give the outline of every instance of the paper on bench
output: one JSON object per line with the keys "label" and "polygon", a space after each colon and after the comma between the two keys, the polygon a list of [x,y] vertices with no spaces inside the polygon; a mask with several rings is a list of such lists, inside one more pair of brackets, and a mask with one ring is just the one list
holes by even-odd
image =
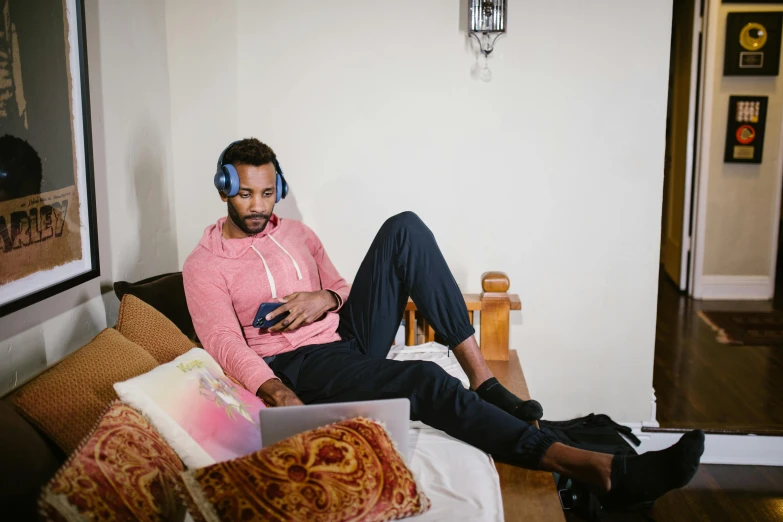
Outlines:
{"label": "paper on bench", "polygon": [[460,380],[465,388],[469,388],[469,379],[453,354],[448,354],[447,346],[434,342],[411,346],[407,346],[401,345],[392,347],[387,358],[390,359],[403,361],[412,360],[421,360],[434,362],[443,368],[446,372]]}

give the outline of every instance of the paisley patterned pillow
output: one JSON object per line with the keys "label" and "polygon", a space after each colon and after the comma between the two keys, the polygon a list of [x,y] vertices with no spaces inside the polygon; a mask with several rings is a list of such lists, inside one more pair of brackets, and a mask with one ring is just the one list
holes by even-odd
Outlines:
{"label": "paisley patterned pillow", "polygon": [[43,490],[39,502],[42,517],[46,520],[136,521],[183,520],[185,510],[177,495],[175,484],[181,484],[179,474],[185,468],[176,454],[141,414],[131,407],[117,401],[108,408],[94,430]]}
{"label": "paisley patterned pillow", "polygon": [[230,520],[317,521],[323,522],[354,521],[387,521],[420,514],[429,509],[429,501],[393,444],[386,430],[379,423],[363,418],[354,418],[300,434],[243,457],[182,473],[186,489],[185,500],[194,519],[207,521]]}

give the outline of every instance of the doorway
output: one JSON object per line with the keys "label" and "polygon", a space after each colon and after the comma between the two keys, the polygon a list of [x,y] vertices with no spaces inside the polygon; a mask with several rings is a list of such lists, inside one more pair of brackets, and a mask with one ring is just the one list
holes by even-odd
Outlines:
{"label": "doorway", "polygon": [[[662,215],[660,271],[653,385],[656,396],[656,420],[664,430],[704,429],[708,432],[783,435],[783,381],[777,377],[783,372],[783,347],[754,344],[742,347],[730,339],[720,339],[708,317],[709,313],[726,312],[733,314],[766,314],[772,311],[771,301],[694,300],[693,266],[696,227],[694,212],[695,177],[699,167],[699,140],[701,116],[701,86],[704,73],[702,52],[706,41],[706,10],[721,9],[718,3],[709,8],[702,0],[674,0],[673,8]],[[775,303],[783,309],[783,232],[779,237]]]}

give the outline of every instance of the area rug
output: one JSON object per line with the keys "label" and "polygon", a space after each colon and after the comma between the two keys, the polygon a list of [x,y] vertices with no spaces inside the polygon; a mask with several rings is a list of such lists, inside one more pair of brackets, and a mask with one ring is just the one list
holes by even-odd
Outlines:
{"label": "area rug", "polygon": [[734,312],[712,311],[699,311],[697,315],[717,333],[717,341],[724,344],[779,346],[783,346],[783,312]]}

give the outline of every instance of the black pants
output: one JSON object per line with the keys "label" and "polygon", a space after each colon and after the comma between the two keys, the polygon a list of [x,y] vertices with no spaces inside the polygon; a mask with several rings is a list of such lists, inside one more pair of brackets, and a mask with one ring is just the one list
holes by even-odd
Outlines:
{"label": "black pants", "polygon": [[407,212],[390,218],[380,229],[358,271],[349,296],[340,312],[339,334],[343,340],[331,344],[305,346],[275,357],[269,364],[277,376],[307,404],[398,398],[408,398],[411,403],[411,418],[441,430],[492,455],[497,460],[536,470],[543,455],[553,441],[533,426],[484,401],[435,363],[423,361],[393,361],[386,358],[399,326],[408,297],[412,298],[418,309],[449,346],[454,347],[474,334],[463,298],[431,232],[415,213]]}

